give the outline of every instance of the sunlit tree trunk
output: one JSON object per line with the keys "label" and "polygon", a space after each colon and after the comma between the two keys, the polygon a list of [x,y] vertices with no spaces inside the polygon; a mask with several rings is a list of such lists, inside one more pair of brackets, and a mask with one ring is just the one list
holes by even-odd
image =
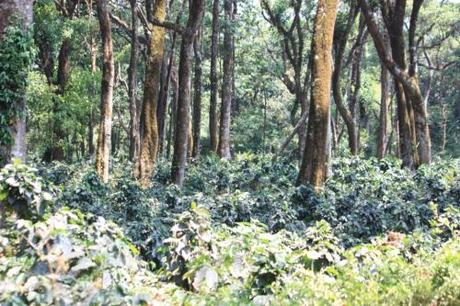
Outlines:
{"label": "sunlit tree trunk", "polygon": [[224,8],[226,25],[224,31],[223,60],[223,73],[222,96],[221,112],[220,123],[219,136],[218,153],[221,158],[231,159],[230,142],[231,110],[233,82],[233,71],[234,67],[233,56],[233,35],[231,26],[233,19],[233,0],[224,0]]}
{"label": "sunlit tree trunk", "polygon": [[193,42],[201,24],[204,10],[204,0],[192,0],[189,4],[189,15],[187,24],[182,34],[182,40],[180,56],[179,75],[179,92],[177,112],[177,118],[175,131],[174,152],[171,173],[172,182],[179,186],[183,185],[185,177],[185,170],[187,161],[190,125],[191,83],[191,76],[193,52]]}
{"label": "sunlit tree trunk", "polygon": [[113,48],[111,30],[111,22],[109,14],[107,0],[97,0],[97,6],[98,16],[103,45],[103,63],[101,89],[101,114],[99,131],[97,144],[96,159],[96,171],[104,182],[108,182],[109,176],[109,163],[111,143],[112,121],[113,95],[114,73],[114,67]]}
{"label": "sunlit tree trunk", "polygon": [[314,25],[314,31],[312,48],[313,56],[311,101],[308,125],[306,146],[300,170],[297,181],[297,185],[309,183],[312,184],[317,192],[321,190],[327,176],[328,162],[328,145],[330,118],[330,99],[332,68],[332,46],[334,29],[337,12],[338,0],[319,0]]}
{"label": "sunlit tree trunk", "polygon": [[[139,155],[136,165],[135,171],[135,175],[143,187],[148,187],[152,173],[155,167],[159,144],[157,116],[157,104],[159,97],[161,73],[165,43],[165,28],[157,26],[152,26],[149,42],[144,85],[144,93],[141,117],[141,143]],[[159,0],[155,2],[152,14],[152,18],[162,22],[166,19],[167,0]]]}
{"label": "sunlit tree trunk", "polygon": [[[0,43],[2,42],[5,28],[11,25],[23,27],[24,31],[27,31],[32,21],[33,9],[33,0],[2,0],[0,3]],[[13,158],[17,158],[25,161],[27,152],[26,143],[26,120],[25,116],[20,116],[13,119],[9,127],[12,141],[8,143],[4,143],[0,142],[0,166],[8,162]],[[23,113],[26,109],[25,88],[20,88],[17,90],[24,91],[24,96],[14,102],[14,107],[19,113]],[[3,101],[0,100],[0,112],[3,111]],[[16,20],[20,24],[12,24]],[[18,19],[13,19],[13,16],[18,17]],[[15,50],[10,51],[15,52]]]}

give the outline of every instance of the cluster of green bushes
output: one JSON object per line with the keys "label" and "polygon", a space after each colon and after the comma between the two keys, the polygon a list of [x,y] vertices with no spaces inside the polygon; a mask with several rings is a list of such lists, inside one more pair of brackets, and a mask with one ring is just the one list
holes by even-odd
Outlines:
{"label": "cluster of green bushes", "polygon": [[127,165],[114,164],[114,179],[107,185],[102,184],[88,165],[47,165],[36,170],[21,164],[10,165],[0,171],[0,196],[2,219],[0,226],[0,302],[10,305],[41,304],[108,304],[263,305],[423,304],[456,305],[460,304],[460,184],[459,161],[454,160],[420,168],[415,174],[402,170],[397,162],[353,159],[335,160],[324,194],[319,196],[307,187],[292,186],[297,170],[295,165],[286,160],[273,161],[268,157],[241,155],[229,163],[209,157],[191,166],[185,188],[180,190],[167,183],[168,168],[161,166],[153,180],[152,189],[142,190],[131,180]]}

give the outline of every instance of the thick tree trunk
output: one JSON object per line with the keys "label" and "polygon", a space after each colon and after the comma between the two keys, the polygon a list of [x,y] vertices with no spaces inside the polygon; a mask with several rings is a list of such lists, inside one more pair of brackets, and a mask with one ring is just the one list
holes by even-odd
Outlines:
{"label": "thick tree trunk", "polygon": [[201,117],[202,91],[202,48],[201,37],[202,35],[200,31],[196,37],[194,42],[195,64],[194,87],[193,115],[193,124],[192,128],[193,132],[193,143],[192,158],[198,158],[200,154],[200,149]]}
{"label": "thick tree trunk", "polygon": [[217,153],[218,143],[218,126],[217,107],[218,85],[217,61],[218,57],[219,29],[219,0],[214,0],[213,4],[212,19],[212,25],[211,48],[211,70],[210,74],[211,90],[210,97],[209,120],[209,124],[210,146],[212,151]]}
{"label": "thick tree trunk", "polygon": [[309,183],[312,184],[317,192],[321,190],[327,176],[328,162],[328,139],[330,120],[329,116],[330,112],[330,98],[332,67],[332,46],[334,29],[337,12],[338,0],[319,0],[315,19],[312,52],[313,52],[312,91],[307,136],[307,141],[302,163],[297,181],[297,185]]}
{"label": "thick tree trunk", "polygon": [[98,16],[103,45],[103,64],[101,88],[101,114],[96,156],[96,171],[104,182],[108,182],[109,176],[109,163],[111,142],[112,122],[113,95],[114,73],[114,67],[113,48],[111,30],[111,22],[108,10],[108,5],[107,0],[97,0],[97,6]]}
{"label": "thick tree trunk", "polygon": [[[16,26],[16,24],[11,24],[16,20],[22,24],[17,25],[23,27],[24,31],[28,31],[32,21],[33,9],[33,0],[2,0],[0,3],[0,44],[3,39],[5,28],[11,25]],[[12,158],[17,158],[25,161],[27,152],[26,141],[26,119],[24,115],[13,119],[9,127],[12,142],[8,143],[4,143],[0,142],[0,167],[4,164],[10,162]],[[15,102],[15,108],[19,113],[23,113],[26,108],[26,104],[25,95],[16,101]],[[0,101],[0,111],[4,111],[2,109],[2,101]],[[26,92],[24,88],[20,88],[19,90]],[[14,19],[13,17],[18,17],[18,19]]]}
{"label": "thick tree trunk", "polygon": [[176,68],[174,68],[174,72],[173,72],[171,77],[172,87],[172,91],[173,93],[171,98],[170,111],[170,116],[168,133],[168,137],[166,155],[166,156],[168,160],[171,154],[171,147],[173,147],[175,134],[175,129],[177,118],[177,109],[179,93],[179,87]]}
{"label": "thick tree trunk", "polygon": [[233,21],[233,0],[224,0],[224,5],[226,26],[224,30],[223,71],[222,99],[220,123],[219,136],[218,153],[221,158],[229,159],[231,158],[230,143],[230,136],[232,100],[233,93],[232,92],[234,62],[233,61],[233,35],[231,25]]}
{"label": "thick tree trunk", "polygon": [[137,0],[130,0],[131,10],[131,42],[130,61],[128,71],[128,85],[129,107],[130,114],[129,131],[129,159],[134,162],[138,156],[140,147],[140,134],[138,113],[137,90],[137,70],[138,52],[137,23],[138,25],[137,11],[136,7],[137,5]]}
{"label": "thick tree trunk", "polygon": [[[141,120],[141,145],[138,160],[136,164],[135,175],[143,187],[149,187],[151,176],[155,167],[159,144],[157,116],[157,104],[159,97],[160,83],[161,75],[160,75],[163,59],[165,43],[165,28],[153,25],[149,41],[144,88],[144,93]],[[153,18],[161,22],[165,21],[167,5],[167,0],[157,0],[153,9]]]}
{"label": "thick tree trunk", "polygon": [[182,40],[180,56],[179,75],[179,93],[176,125],[175,132],[174,151],[171,176],[173,183],[182,187],[185,177],[185,171],[187,159],[190,124],[190,106],[191,96],[190,92],[191,82],[191,75],[193,51],[193,42],[201,23],[204,10],[204,0],[191,0],[189,6],[189,16],[187,24],[182,35]]}
{"label": "thick tree trunk", "polygon": [[381,63],[381,78],[380,76],[381,90],[380,108],[379,119],[379,124],[377,142],[377,158],[381,159],[384,158],[387,150],[386,146],[387,144],[388,119],[388,111],[390,103],[390,94],[389,77],[389,73],[385,66]]}

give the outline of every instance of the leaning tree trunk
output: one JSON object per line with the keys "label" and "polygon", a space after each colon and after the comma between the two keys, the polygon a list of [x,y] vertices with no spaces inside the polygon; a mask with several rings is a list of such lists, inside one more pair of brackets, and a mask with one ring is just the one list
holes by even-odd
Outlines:
{"label": "leaning tree trunk", "polygon": [[109,13],[107,0],[97,0],[97,6],[98,16],[103,44],[103,65],[101,87],[101,112],[100,125],[97,144],[96,159],[96,171],[104,182],[108,182],[109,176],[109,163],[111,143],[112,121],[113,97],[114,73],[114,67],[113,48],[111,32],[111,22]]}
{"label": "leaning tree trunk", "polygon": [[[157,117],[157,104],[159,95],[161,75],[160,75],[164,52],[165,42],[165,28],[158,26],[153,26],[151,31],[148,49],[147,63],[144,87],[144,93],[141,120],[141,128],[142,134],[140,151],[138,160],[136,164],[135,175],[143,188],[149,185],[151,176],[155,166],[158,150],[159,143]],[[161,22],[165,21],[167,4],[167,0],[157,0],[153,10],[153,18]]]}
{"label": "leaning tree trunk", "polygon": [[196,37],[194,42],[195,64],[194,87],[193,115],[193,124],[192,128],[193,132],[193,137],[192,158],[198,158],[200,154],[200,143],[201,121],[201,115],[202,93],[202,47],[201,38],[202,34],[200,32]]}
{"label": "leaning tree trunk", "polygon": [[137,0],[130,0],[131,10],[131,42],[130,61],[128,71],[128,87],[130,119],[129,126],[129,159],[133,162],[137,158],[140,146],[140,135],[137,100],[137,72],[138,50],[137,25],[138,21],[137,16]]}
{"label": "leaning tree trunk", "polygon": [[213,4],[212,23],[211,50],[211,60],[210,83],[211,90],[210,97],[209,120],[209,127],[210,141],[211,151],[217,153],[218,141],[218,126],[217,107],[218,85],[217,61],[218,55],[219,31],[219,0],[214,0]]}
{"label": "leaning tree trunk", "polygon": [[332,67],[332,46],[334,29],[337,12],[338,0],[319,0],[315,19],[312,52],[314,60],[312,74],[313,80],[312,85],[310,111],[309,116],[306,146],[302,162],[297,181],[297,185],[308,183],[312,184],[317,192],[321,190],[327,176],[328,162],[328,135],[330,120],[329,120]]}
{"label": "leaning tree trunk", "polygon": [[218,153],[221,158],[231,159],[230,144],[231,108],[233,92],[232,94],[233,84],[233,68],[234,64],[233,59],[233,35],[231,25],[233,18],[233,0],[225,0],[224,3],[225,17],[226,25],[224,31],[223,70],[222,100],[219,135]]}
{"label": "leaning tree trunk", "polygon": [[[26,157],[26,121],[25,116],[21,115],[7,118],[7,126],[0,125],[0,132],[2,137],[0,140],[0,167],[4,164],[8,163],[13,158],[17,158],[24,161]],[[3,44],[3,40],[8,38],[5,35],[5,31],[8,26],[18,26],[23,29],[23,33],[27,32],[32,21],[33,9],[33,0],[2,0],[0,3],[0,44]],[[22,58],[23,62],[17,71],[7,60],[20,50],[18,48],[14,49],[10,48],[6,51],[1,50],[0,59],[0,67],[3,73],[11,69],[15,69],[14,73],[21,79],[22,84],[15,83],[11,84],[6,80],[0,82],[0,91],[8,91],[14,93],[14,97],[13,106],[16,114],[24,114],[26,107],[26,102],[25,98],[26,84],[23,80],[27,77],[27,73],[29,64],[27,58]],[[0,97],[0,113],[5,112],[10,101],[4,101]],[[11,141],[2,141],[6,138]],[[4,133],[10,133],[5,137]],[[3,69],[4,64],[7,68]]]}
{"label": "leaning tree trunk", "polygon": [[185,171],[187,160],[190,123],[190,104],[191,98],[190,89],[193,52],[193,42],[201,24],[204,8],[204,0],[192,0],[189,5],[189,16],[187,25],[183,32],[180,56],[179,75],[179,91],[176,126],[175,130],[174,151],[171,176],[173,182],[178,186],[182,186],[185,178]]}

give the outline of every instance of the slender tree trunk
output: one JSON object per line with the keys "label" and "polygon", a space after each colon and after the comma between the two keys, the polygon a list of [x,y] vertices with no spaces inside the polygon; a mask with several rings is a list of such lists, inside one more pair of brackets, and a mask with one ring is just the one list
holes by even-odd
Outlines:
{"label": "slender tree trunk", "polygon": [[190,123],[190,106],[191,96],[190,92],[191,82],[191,75],[193,52],[193,42],[201,24],[204,10],[204,0],[191,0],[189,6],[189,15],[187,25],[183,33],[180,56],[179,75],[179,92],[176,127],[175,132],[174,153],[173,157],[171,177],[173,182],[178,186],[182,186],[185,178],[185,171],[187,159]]}
{"label": "slender tree trunk", "polygon": [[219,30],[219,0],[214,0],[213,4],[212,17],[212,25],[211,48],[211,70],[210,74],[211,90],[209,114],[209,124],[210,146],[212,151],[217,153],[218,143],[218,125],[217,108],[218,86],[217,60],[218,58]]}
{"label": "slender tree trunk", "polygon": [[[157,104],[159,97],[161,70],[163,59],[165,43],[165,28],[153,25],[149,41],[144,88],[144,93],[141,120],[141,145],[138,160],[136,164],[135,175],[140,182],[141,186],[145,187],[149,186],[151,176],[155,167],[159,144],[157,114]],[[166,19],[167,0],[159,0],[155,2],[152,14],[154,19],[162,22]]]}
{"label": "slender tree trunk", "polygon": [[221,158],[231,159],[230,142],[231,113],[233,74],[234,65],[233,58],[233,35],[231,26],[233,21],[233,0],[224,0],[224,5],[226,26],[224,30],[223,71],[222,100],[219,136],[218,153]]}
{"label": "slender tree trunk", "polygon": [[172,95],[170,107],[170,116],[168,134],[167,149],[166,156],[169,160],[169,158],[171,154],[171,147],[173,146],[175,134],[175,129],[177,118],[177,109],[179,93],[179,86],[178,82],[177,73],[174,67],[174,71],[171,78],[173,95]]}
{"label": "slender tree trunk", "polygon": [[390,94],[389,77],[389,73],[385,66],[381,63],[381,75],[380,79],[381,87],[381,97],[380,104],[379,123],[377,144],[377,156],[380,160],[385,157],[387,141],[388,121],[388,111],[390,103]]}
{"label": "slender tree trunk", "polygon": [[134,162],[139,153],[140,145],[140,134],[137,101],[137,73],[138,51],[138,45],[137,30],[138,22],[136,5],[137,7],[137,0],[130,0],[131,10],[131,42],[130,61],[128,71],[128,84],[129,106],[130,115],[129,130],[129,159]]}
{"label": "slender tree trunk", "polygon": [[[10,120],[9,129],[12,142],[6,143],[0,142],[0,167],[5,164],[11,161],[12,158],[16,158],[25,161],[27,152],[26,141],[26,120],[25,116],[19,116]],[[0,43],[2,42],[5,28],[11,25],[16,25],[11,23],[16,20],[12,16],[18,17],[17,21],[21,23],[17,25],[22,27],[27,32],[32,21],[33,9],[33,1],[29,0],[2,0],[0,3]],[[10,88],[6,88],[3,90],[16,90],[25,94],[14,102],[16,111],[20,113],[24,112],[26,108],[25,88],[20,88],[14,89]],[[0,100],[0,113],[2,110],[4,101]],[[21,70],[16,73],[23,73]]]}
{"label": "slender tree trunk", "polygon": [[200,154],[200,143],[201,121],[201,115],[202,93],[202,44],[201,40],[202,36],[201,30],[195,38],[194,44],[195,64],[194,87],[193,117],[193,144],[192,157],[198,158]]}
{"label": "slender tree trunk", "polygon": [[317,192],[321,190],[327,176],[328,164],[328,139],[330,120],[329,121],[330,109],[330,97],[332,70],[332,45],[335,22],[337,14],[338,0],[319,0],[314,25],[314,30],[312,50],[314,59],[312,75],[313,79],[312,86],[312,92],[308,125],[307,137],[307,141],[302,163],[297,181],[297,185],[309,183],[312,184]]}
{"label": "slender tree trunk", "polygon": [[[172,38],[171,47],[168,54],[166,77],[163,83],[163,85],[160,91],[160,98],[157,110],[158,124],[158,129],[160,140],[160,146],[159,150],[162,155],[166,154],[169,159],[170,153],[170,145],[169,140],[166,145],[166,122],[168,105],[169,87],[171,82],[172,74],[172,70],[175,64],[174,65],[176,43],[177,41],[178,33],[174,31],[172,34]],[[176,24],[179,24],[182,17],[186,1],[182,0],[180,8],[176,18]],[[171,115],[169,122],[171,126],[172,117]],[[171,139],[169,132],[168,133],[168,139]],[[175,117],[175,113],[173,113]]]}
{"label": "slender tree trunk", "polygon": [[101,112],[100,125],[98,137],[96,157],[96,171],[104,182],[108,182],[109,176],[109,163],[111,142],[112,122],[113,96],[114,72],[114,67],[113,48],[111,30],[111,22],[109,14],[107,0],[97,0],[97,6],[98,16],[103,45],[103,64],[101,88]]}

